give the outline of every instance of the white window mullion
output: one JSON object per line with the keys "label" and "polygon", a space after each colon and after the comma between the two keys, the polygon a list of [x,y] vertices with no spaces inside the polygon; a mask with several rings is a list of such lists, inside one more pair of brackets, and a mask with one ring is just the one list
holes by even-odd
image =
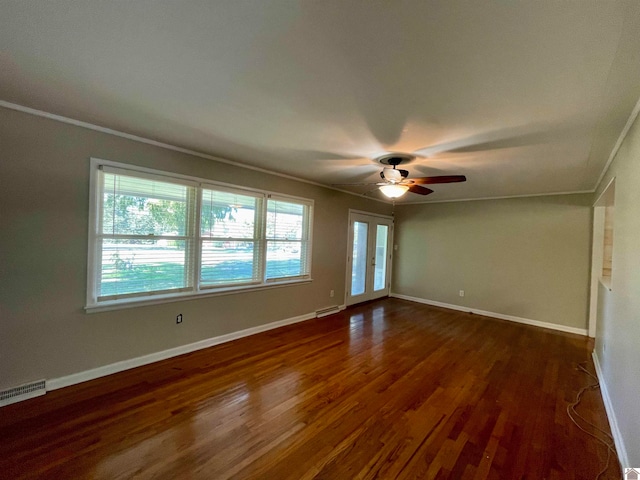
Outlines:
{"label": "white window mullion", "polygon": [[312,244],[312,231],[313,217],[312,219],[313,212],[312,208],[308,204],[305,208],[305,218],[306,224],[303,230],[302,246],[302,250],[304,261],[304,269],[306,274],[309,275],[310,273],[311,262]]}
{"label": "white window mullion", "polygon": [[202,195],[203,190],[201,186],[198,186],[195,196],[195,221],[193,222],[194,228],[193,236],[194,238],[194,249],[192,261],[193,263],[192,271],[193,277],[192,276],[193,287],[196,292],[200,291],[202,245],[201,219]]}
{"label": "white window mullion", "polygon": [[198,251],[197,230],[199,211],[197,207],[199,194],[199,190],[197,186],[191,186],[187,192],[186,220],[185,231],[186,242],[185,249],[185,273],[184,271],[185,286],[189,289],[196,291],[196,284],[195,277],[198,263],[197,260]]}
{"label": "white window mullion", "polygon": [[265,283],[266,279],[266,254],[267,250],[266,233],[267,212],[268,200],[271,195],[265,194],[261,200],[259,212],[260,217],[257,219],[258,229],[256,233],[256,244],[258,248],[258,255],[257,259],[258,265],[258,277],[261,283]]}
{"label": "white window mullion", "polygon": [[101,167],[94,161],[92,161],[90,176],[89,225],[89,230],[88,234],[89,242],[87,263],[88,267],[87,305],[96,304],[100,285],[97,266],[102,255],[101,248],[101,242],[98,238],[99,228],[103,224],[102,211],[103,209],[102,200],[104,189],[104,177]]}

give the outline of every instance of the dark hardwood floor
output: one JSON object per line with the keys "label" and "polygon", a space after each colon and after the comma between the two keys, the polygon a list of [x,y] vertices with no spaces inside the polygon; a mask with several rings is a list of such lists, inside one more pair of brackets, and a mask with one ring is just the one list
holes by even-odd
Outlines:
{"label": "dark hardwood floor", "polygon": [[[590,378],[575,368],[582,361],[593,372],[588,338],[392,299],[386,299],[351,308],[339,314],[286,327],[64,389],[0,409],[0,477],[8,479],[34,478],[97,479],[312,479],[594,479],[606,461],[606,449],[576,427],[567,416],[566,407]],[[587,392],[577,410],[588,420],[609,431],[599,390]],[[603,478],[621,477],[615,458]]]}

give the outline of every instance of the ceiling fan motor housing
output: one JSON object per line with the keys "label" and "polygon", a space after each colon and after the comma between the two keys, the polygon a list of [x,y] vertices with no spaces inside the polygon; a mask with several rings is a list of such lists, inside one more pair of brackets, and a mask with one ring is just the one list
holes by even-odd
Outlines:
{"label": "ceiling fan motor housing", "polygon": [[398,166],[409,162],[415,158],[413,155],[398,153],[390,153],[377,158],[378,162],[389,167],[384,168],[380,175],[383,180],[395,183],[399,182],[408,177],[409,171],[395,168]]}

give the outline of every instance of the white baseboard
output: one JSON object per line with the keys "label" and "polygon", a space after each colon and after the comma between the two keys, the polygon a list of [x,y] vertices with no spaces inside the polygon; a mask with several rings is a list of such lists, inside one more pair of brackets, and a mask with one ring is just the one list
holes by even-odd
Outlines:
{"label": "white baseboard", "polygon": [[588,332],[586,328],[585,329],[567,326],[519,317],[481,310],[469,307],[456,305],[415,297],[394,293],[389,296],[424,304],[446,308],[459,311],[467,312],[494,318],[511,321],[523,324],[535,326],[559,331],[587,336]]}
{"label": "white baseboard", "polygon": [[608,419],[618,456],[623,468],[631,468],[629,460],[622,435],[621,434],[615,413],[604,377],[596,351],[594,349],[592,356],[598,379],[600,385],[600,389]]}
{"label": "white baseboard", "polygon": [[163,360],[213,346],[284,326],[293,324],[316,318],[315,312],[278,321],[203,340],[193,343],[119,362],[61,377],[46,380],[46,390],[49,391],[80,383],[123,371]]}

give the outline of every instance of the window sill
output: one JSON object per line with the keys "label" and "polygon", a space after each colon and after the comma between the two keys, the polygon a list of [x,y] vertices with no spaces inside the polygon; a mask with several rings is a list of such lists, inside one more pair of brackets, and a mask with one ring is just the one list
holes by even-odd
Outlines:
{"label": "window sill", "polygon": [[203,290],[197,293],[183,293],[153,296],[142,299],[121,300],[99,303],[101,304],[88,305],[84,308],[86,313],[96,313],[145,306],[183,301],[211,297],[236,294],[297,285],[310,283],[314,280],[310,279],[300,279],[276,282],[260,285],[251,285],[240,287],[229,287],[212,290]]}

